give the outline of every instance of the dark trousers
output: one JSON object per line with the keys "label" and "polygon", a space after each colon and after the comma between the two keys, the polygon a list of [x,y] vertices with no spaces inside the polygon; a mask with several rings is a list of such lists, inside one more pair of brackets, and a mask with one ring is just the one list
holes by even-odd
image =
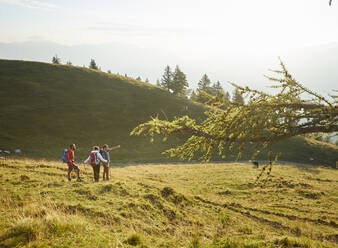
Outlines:
{"label": "dark trousers", "polygon": [[93,167],[94,179],[97,183],[99,181],[100,169],[100,165],[99,164],[97,165],[91,166]]}
{"label": "dark trousers", "polygon": [[109,165],[108,164],[104,164],[103,167],[103,171],[104,169],[103,174],[103,180],[109,180]]}

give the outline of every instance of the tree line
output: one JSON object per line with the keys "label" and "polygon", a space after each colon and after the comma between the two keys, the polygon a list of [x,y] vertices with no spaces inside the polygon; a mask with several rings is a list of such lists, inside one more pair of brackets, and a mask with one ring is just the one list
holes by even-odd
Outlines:
{"label": "tree line", "polygon": [[[225,92],[219,80],[213,83],[212,83],[210,79],[207,74],[204,74],[198,83],[198,86],[196,90],[189,88],[189,84],[186,75],[177,64],[175,68],[172,72],[171,66],[167,65],[164,70],[161,80],[158,79],[156,83],[157,86],[166,90],[172,94],[179,97],[188,98],[195,102],[199,102],[205,104],[207,103],[209,98],[204,93],[226,100],[223,102],[227,102],[231,101],[235,103],[242,104],[245,102],[243,97],[237,89],[234,90],[231,98],[230,93],[226,91]],[[102,70],[96,63],[95,59],[91,59],[88,68],[96,70]],[[52,59],[52,63],[57,64],[61,64],[61,60],[56,54]],[[67,60],[66,65],[72,66],[72,62]],[[227,108],[227,104],[223,104],[223,106],[219,106],[223,109]],[[139,81],[143,81],[139,75],[138,77],[134,78]],[[147,77],[143,82],[149,83],[149,79]],[[111,69],[106,72],[111,74]],[[126,73],[124,76],[128,77]]]}
{"label": "tree line", "polygon": [[[97,65],[95,60],[93,59],[92,58],[89,64],[88,68],[96,70],[101,70],[101,68]],[[56,55],[52,57],[52,63],[55,64],[61,64],[61,58]],[[66,64],[67,65],[71,66],[73,65],[71,61],[67,61]],[[109,69],[108,72],[109,73],[111,73]]]}
{"label": "tree line", "polygon": [[[188,98],[194,101],[199,102],[204,104],[207,103],[209,98],[204,93],[220,98],[224,98],[225,102],[232,101],[240,104],[244,104],[244,99],[237,89],[234,90],[232,98],[230,96],[229,92],[225,92],[219,80],[214,83],[213,84],[207,74],[204,74],[200,80],[199,80],[197,89],[193,90],[189,88],[189,84],[187,80],[186,75],[180,68],[177,64],[173,72],[169,65],[167,65],[164,70],[161,80],[157,80],[156,84],[157,86],[166,90],[174,95],[181,97]],[[220,107],[222,108],[226,108],[226,104]]]}

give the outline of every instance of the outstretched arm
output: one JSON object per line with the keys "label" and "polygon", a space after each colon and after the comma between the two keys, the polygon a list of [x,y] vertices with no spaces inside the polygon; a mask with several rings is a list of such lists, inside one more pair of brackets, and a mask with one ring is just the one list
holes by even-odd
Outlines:
{"label": "outstretched arm", "polygon": [[88,158],[84,161],[85,165],[90,159],[90,156],[88,156]]}
{"label": "outstretched arm", "polygon": [[116,150],[116,149],[120,148],[120,145],[117,145],[117,146],[110,148],[110,151]]}

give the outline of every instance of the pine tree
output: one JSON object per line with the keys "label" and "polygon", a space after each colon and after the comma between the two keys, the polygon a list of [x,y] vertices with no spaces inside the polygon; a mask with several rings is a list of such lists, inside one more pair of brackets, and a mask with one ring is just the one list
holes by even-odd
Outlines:
{"label": "pine tree", "polygon": [[90,69],[98,70],[99,69],[94,59],[91,59],[89,66]]}
{"label": "pine tree", "polygon": [[183,97],[186,97],[187,92],[186,91],[189,86],[187,81],[186,76],[180,69],[177,65],[173,74],[171,86],[172,93],[175,95]]}
{"label": "pine tree", "polygon": [[193,90],[191,94],[189,99],[196,102],[198,101],[198,97],[194,90]]}
{"label": "pine tree", "polygon": [[111,70],[108,70],[107,73],[110,74],[111,74]]}
{"label": "pine tree", "polygon": [[240,93],[238,89],[239,88],[235,88],[235,90],[233,92],[232,102],[239,104],[244,104],[244,99],[243,97]]}
{"label": "pine tree", "polygon": [[71,61],[67,61],[66,64],[66,65],[71,66],[72,66],[72,62]]}
{"label": "pine tree", "polygon": [[156,86],[161,87],[161,83],[159,79],[157,79],[156,84]]}
{"label": "pine tree", "polygon": [[211,81],[207,75],[208,74],[204,74],[201,79],[198,83],[198,88],[197,101],[202,103],[206,103],[208,100],[208,98],[202,93],[204,92],[210,94],[214,93],[213,92],[211,85]]}
{"label": "pine tree", "polygon": [[146,83],[149,83],[149,79],[147,77],[145,80]]}
{"label": "pine tree", "polygon": [[211,87],[210,89],[211,83],[211,81],[207,75],[208,74],[204,74],[201,79],[198,83],[198,89],[206,92],[212,92],[210,91]]}
{"label": "pine tree", "polygon": [[230,96],[229,92],[225,92],[224,97],[224,98],[226,101],[230,101]]}
{"label": "pine tree", "polygon": [[170,92],[172,91],[172,85],[173,75],[171,71],[171,69],[169,65],[168,64],[165,68],[164,73],[162,77],[160,86]]}
{"label": "pine tree", "polygon": [[61,64],[61,60],[56,54],[52,59],[52,63],[57,64]]}
{"label": "pine tree", "polygon": [[219,97],[222,95],[224,95],[224,91],[222,87],[220,82],[218,81],[215,83],[214,83],[211,89],[212,91],[212,95]]}
{"label": "pine tree", "polygon": [[141,81],[142,81],[141,77],[139,75],[136,79],[136,80]]}

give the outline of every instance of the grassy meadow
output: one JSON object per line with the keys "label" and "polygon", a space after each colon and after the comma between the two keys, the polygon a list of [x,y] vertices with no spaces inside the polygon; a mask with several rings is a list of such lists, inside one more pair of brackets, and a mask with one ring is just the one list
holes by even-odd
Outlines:
{"label": "grassy meadow", "polygon": [[338,171],[325,167],[286,165],[275,165],[269,178],[259,182],[254,182],[260,170],[247,163],[199,164],[114,166],[111,170],[111,180],[107,182],[92,183],[92,170],[89,166],[79,165],[84,182],[76,183],[74,177],[71,183],[66,180],[67,165],[60,163],[41,160],[17,159],[8,159],[0,161],[0,247],[189,247],[226,248],[297,247],[301,248],[338,247]]}

